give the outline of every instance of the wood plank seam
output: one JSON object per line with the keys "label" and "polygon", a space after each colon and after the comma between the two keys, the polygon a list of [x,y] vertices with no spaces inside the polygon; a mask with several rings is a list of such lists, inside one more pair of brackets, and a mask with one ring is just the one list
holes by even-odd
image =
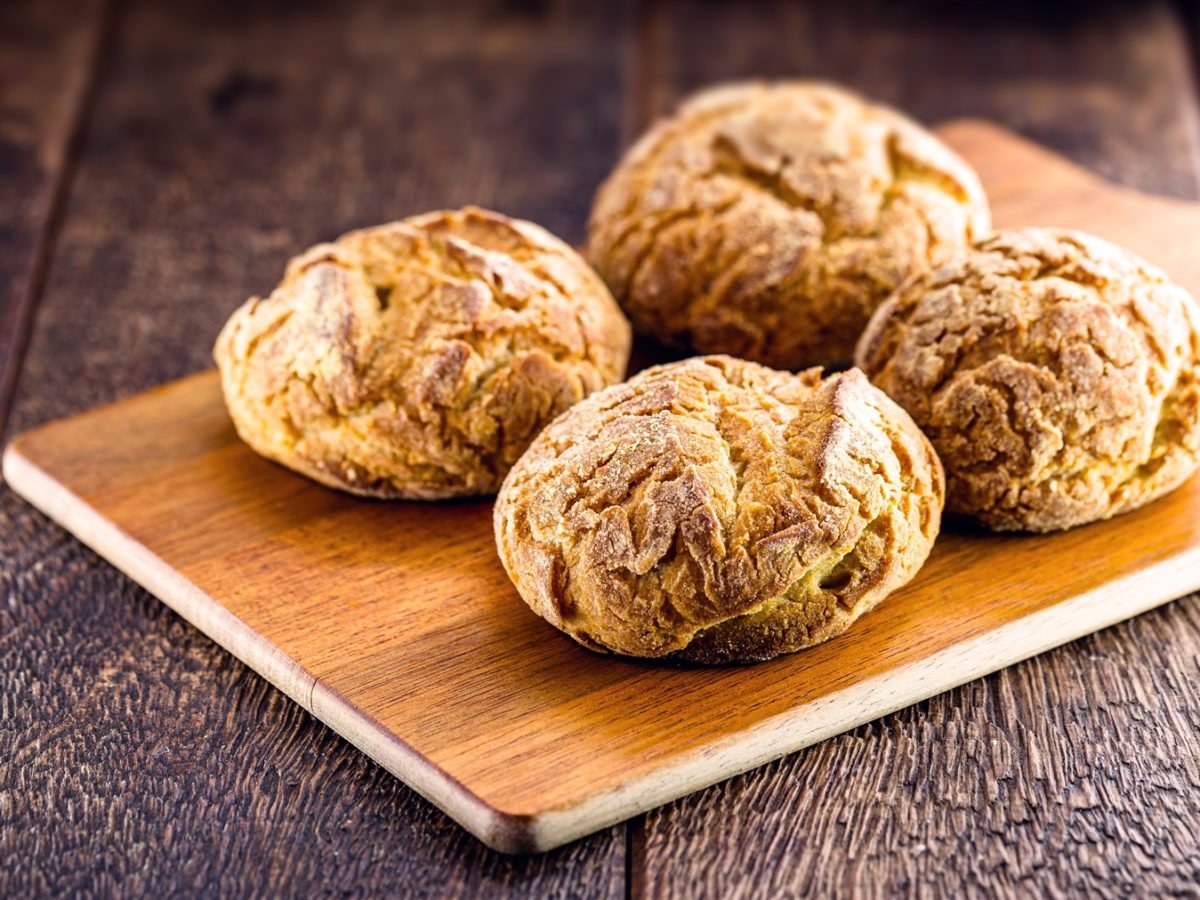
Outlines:
{"label": "wood plank seam", "polygon": [[1200,38],[1198,17],[1200,13],[1195,4],[1184,0],[1177,0],[1169,9],[1174,22],[1171,31],[1181,46],[1179,54],[1186,62],[1186,71],[1182,73],[1180,80],[1186,93],[1181,114],[1184,118],[1184,130],[1188,144],[1188,153],[1190,158],[1193,178],[1192,198],[1200,195],[1200,90],[1196,81],[1200,75]]}
{"label": "wood plank seam", "polygon": [[52,257],[83,147],[90,116],[95,107],[100,85],[114,46],[117,22],[115,0],[103,0],[98,22],[90,44],[80,83],[75,86],[62,142],[61,163],[50,184],[44,200],[45,211],[35,237],[26,283],[18,301],[13,330],[7,339],[8,347],[0,377],[0,434],[4,434],[15,398],[17,386],[31,335],[36,312],[45,289]]}
{"label": "wood plank seam", "polygon": [[657,92],[663,81],[663,74],[660,69],[661,46],[665,38],[666,16],[662,0],[633,0],[631,13],[626,26],[627,33],[623,48],[624,56],[620,133],[621,149],[627,149],[641,135],[661,111],[657,107]]}
{"label": "wood plank seam", "polygon": [[[620,153],[629,148],[649,125],[654,115],[653,94],[662,79],[657,63],[656,46],[666,27],[666,17],[662,0],[630,0],[631,11],[624,24],[624,59],[621,90]],[[640,826],[643,816],[624,824],[624,897],[628,900],[641,895],[641,873],[636,871],[643,856],[644,831]]]}
{"label": "wood plank seam", "polygon": [[1184,54],[1189,64],[1184,80],[1187,95],[1185,99],[1186,133],[1196,189],[1194,195],[1200,195],[1200,5],[1193,0],[1177,0],[1172,9],[1179,26],[1176,30],[1181,36]]}

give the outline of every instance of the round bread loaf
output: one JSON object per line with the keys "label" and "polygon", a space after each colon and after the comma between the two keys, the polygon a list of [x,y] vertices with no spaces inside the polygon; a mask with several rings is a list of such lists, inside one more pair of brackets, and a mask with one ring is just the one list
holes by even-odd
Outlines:
{"label": "round bread loaf", "polygon": [[573,250],[538,226],[470,207],[456,212],[435,212],[347,234],[334,243],[318,245],[290,262],[283,281],[267,299],[252,298],[234,313],[219,336],[214,353],[220,368],[226,403],[239,435],[257,452],[325,484],[365,496],[426,499],[493,493],[512,464],[544,425],[586,395],[623,377],[630,346],[630,327],[602,282]]}
{"label": "round bread loaf", "polygon": [[905,285],[875,314],[858,347],[857,364],[913,417],[932,440],[948,473],[948,509],[971,515],[997,530],[1053,531],[1104,518],[1135,508],[1175,488],[1196,468],[1200,455],[1200,318],[1194,298],[1159,271],[1132,254],[1101,239],[1072,231],[1030,228],[996,233],[960,258]]}
{"label": "round bread loaf", "polygon": [[834,637],[914,574],[926,558],[939,527],[944,491],[942,470],[931,446],[905,413],[855,370],[824,377],[818,368],[794,375],[729,357],[715,356],[650,368],[627,382],[594,394],[548,425],[510,472],[496,500],[494,523],[499,554],[518,591],[537,614],[591,649],[645,657],[670,657],[704,663],[762,660]]}
{"label": "round bread loaf", "polygon": [[707,90],[686,101],[672,117],[658,123],[630,150],[596,195],[589,226],[588,256],[638,329],[666,342],[706,352],[727,353],[787,369],[850,358],[858,337],[873,311],[907,277],[959,250],[990,228],[987,201],[974,171],[932,134],[898,113],[828,84],[782,82],[738,84]]}

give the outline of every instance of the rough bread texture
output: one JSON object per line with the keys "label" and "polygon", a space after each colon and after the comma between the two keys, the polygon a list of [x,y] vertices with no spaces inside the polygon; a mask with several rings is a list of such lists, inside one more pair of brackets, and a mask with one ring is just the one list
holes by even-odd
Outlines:
{"label": "rough bread texture", "polygon": [[539,615],[591,649],[645,657],[668,657],[705,663],[762,660],[834,637],[914,574],[925,560],[939,527],[944,491],[942,470],[932,447],[904,412],[855,370],[823,378],[817,368],[795,375],[716,355],[655,367],[583,401],[548,426],[511,471],[498,496],[493,518],[500,557],[522,597]]}
{"label": "rough bread texture", "polygon": [[1180,485],[1200,462],[1200,316],[1195,299],[1161,272],[1130,253],[1092,236],[1063,230],[1025,229],[999,233],[980,243],[960,259],[905,285],[876,313],[858,348],[857,364],[916,420],[936,446],[948,474],[948,509],[976,517],[996,530],[1058,530],[1132,510]]}
{"label": "rough bread texture", "polygon": [[630,347],[630,328],[602,281],[572,249],[536,225],[470,207],[456,212],[435,212],[347,234],[334,243],[318,245],[290,262],[283,281],[267,299],[252,298],[232,315],[215,346],[227,406],[240,436],[257,452],[328,485],[361,495],[423,499],[492,493],[538,431],[561,412],[593,391],[622,379]]}
{"label": "rough bread texture", "polygon": [[667,342],[705,352],[727,353],[788,369],[849,358],[872,312],[907,277],[959,250],[989,229],[988,206],[978,178],[966,163],[926,130],[894,111],[837,88],[819,83],[737,83],[704,91],[683,104],[673,116],[656,124],[628,153],[596,195],[589,226],[588,255],[638,329]]}

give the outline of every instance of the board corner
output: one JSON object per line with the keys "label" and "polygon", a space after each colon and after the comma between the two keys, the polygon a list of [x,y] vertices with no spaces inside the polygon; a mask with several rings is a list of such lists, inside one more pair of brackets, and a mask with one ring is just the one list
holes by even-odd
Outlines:
{"label": "board corner", "polygon": [[30,432],[26,431],[15,436],[5,445],[0,460],[0,472],[6,485],[21,497],[29,500],[29,475],[38,468],[26,451]]}
{"label": "board corner", "polygon": [[487,820],[481,824],[482,828],[469,828],[475,836],[491,849],[509,856],[530,856],[547,852],[570,842],[574,837],[553,827],[545,816],[536,814],[512,813],[487,805]]}

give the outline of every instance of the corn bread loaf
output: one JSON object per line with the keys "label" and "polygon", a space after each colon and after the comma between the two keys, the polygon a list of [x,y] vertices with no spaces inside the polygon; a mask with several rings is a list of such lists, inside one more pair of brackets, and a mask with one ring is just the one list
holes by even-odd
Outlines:
{"label": "corn bread loaf", "polygon": [[995,234],[956,260],[904,285],[875,315],[858,347],[857,364],[913,417],[933,442],[947,470],[948,509],[974,516],[996,530],[1051,531],[1101,519],[1135,508],[1177,487],[1200,462],[1200,317],[1195,299],[1159,271],[1127,251],[1092,236],[1059,229],[1024,228]]}
{"label": "corn bread loaf", "polygon": [[240,436],[257,452],[325,484],[365,496],[428,499],[492,493],[538,431],[571,404],[623,377],[630,346],[630,328],[600,279],[572,249],[536,225],[471,207],[457,212],[435,212],[348,234],[333,243],[318,245],[290,262],[282,282],[267,299],[252,298],[232,315],[214,347],[228,409]]}
{"label": "corn bread loaf", "polygon": [[918,571],[938,531],[943,500],[943,475],[933,449],[904,412],[854,370],[825,377],[816,369],[796,375],[717,355],[656,367],[579,403],[548,426],[511,470],[497,498],[493,520],[500,557],[520,594],[536,613],[589,648],[643,657],[668,657],[705,663],[760,660],[808,646],[837,635]]}
{"label": "corn bread loaf", "polygon": [[802,82],[733,84],[700,92],[655,126],[626,154],[595,198],[589,226],[588,257],[639,330],[668,343],[707,353],[726,353],[789,369],[849,358],[870,315],[904,279],[959,250],[989,229],[988,203],[976,176],[966,163],[929,132],[897,112],[830,85]]}

